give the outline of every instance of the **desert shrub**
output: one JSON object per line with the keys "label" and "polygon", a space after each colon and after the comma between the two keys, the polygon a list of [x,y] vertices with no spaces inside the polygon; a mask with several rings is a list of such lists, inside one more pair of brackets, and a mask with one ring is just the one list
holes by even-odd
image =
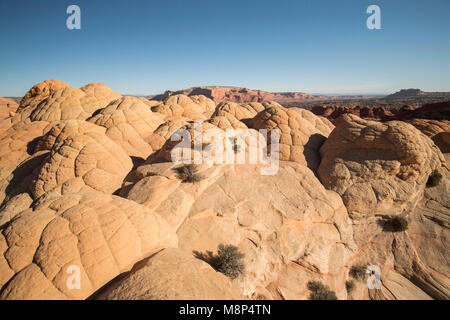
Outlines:
{"label": "desert shrub", "polygon": [[356,266],[352,266],[350,270],[349,275],[355,279],[359,280],[363,280],[365,278],[366,274],[366,266],[358,265],[354,265]]}
{"label": "desert shrub", "polygon": [[330,288],[322,283],[318,281],[309,281],[307,285],[307,287],[311,292],[310,296],[309,297],[310,300],[337,300],[337,297],[334,291],[330,290]]}
{"label": "desert shrub", "polygon": [[218,247],[217,254],[213,254],[213,252],[209,251],[203,253],[196,251],[193,252],[196,258],[200,259],[206,262],[212,266],[216,271],[220,272],[233,279],[244,273],[245,266],[242,260],[245,255],[239,251],[237,247],[232,245],[226,245],[220,244]]}
{"label": "desert shrub", "polygon": [[199,174],[197,173],[198,169],[195,165],[191,164],[187,164],[185,165],[174,169],[178,174],[178,178],[182,180],[183,182],[188,183],[194,183],[202,180],[204,178]]}
{"label": "desert shrub", "polygon": [[441,172],[440,174],[437,170],[434,170],[430,175],[426,184],[428,188],[429,187],[433,187],[437,186],[441,182],[442,178]]}
{"label": "desert shrub", "polygon": [[408,222],[406,219],[406,218],[399,216],[395,216],[387,221],[387,224],[391,227],[394,232],[400,232],[404,231],[408,229]]}
{"label": "desert shrub", "polygon": [[216,264],[215,269],[220,272],[233,279],[244,273],[245,266],[242,260],[245,255],[239,251],[237,247],[233,245],[227,245],[219,244],[215,264]]}
{"label": "desert shrub", "polygon": [[355,284],[354,280],[347,280],[345,284],[347,292],[349,293],[353,292],[355,288]]}

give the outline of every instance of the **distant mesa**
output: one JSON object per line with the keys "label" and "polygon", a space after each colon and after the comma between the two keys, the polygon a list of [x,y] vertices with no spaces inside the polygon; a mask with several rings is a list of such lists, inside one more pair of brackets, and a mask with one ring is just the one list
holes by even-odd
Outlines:
{"label": "distant mesa", "polygon": [[205,86],[201,87],[192,87],[192,88],[175,91],[168,90],[162,94],[150,96],[147,99],[161,101],[165,100],[171,96],[181,94],[189,96],[199,95],[203,95],[211,99],[216,103],[227,101],[239,103],[260,102],[266,101],[287,102],[314,100],[317,98],[316,97],[300,92],[270,92],[259,90],[254,90],[246,88],[227,86]]}
{"label": "distant mesa", "polygon": [[399,91],[393,94],[386,96],[386,98],[400,98],[413,97],[425,95],[427,93],[420,89],[416,89],[410,88],[412,89],[402,89]]}
{"label": "distant mesa", "polygon": [[393,94],[389,95],[384,98],[389,99],[394,99],[411,98],[432,97],[446,97],[448,98],[450,93],[448,92],[426,92],[420,89],[415,89],[411,88],[409,89],[402,89],[399,91]]}

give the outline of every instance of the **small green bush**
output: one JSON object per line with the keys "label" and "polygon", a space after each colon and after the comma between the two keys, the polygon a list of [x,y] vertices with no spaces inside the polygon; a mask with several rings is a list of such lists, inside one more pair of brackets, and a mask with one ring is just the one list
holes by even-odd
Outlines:
{"label": "small green bush", "polygon": [[194,183],[202,180],[204,178],[199,174],[197,173],[198,169],[196,165],[190,164],[186,164],[186,165],[173,169],[178,172],[178,178],[182,180],[182,182],[189,183]]}
{"label": "small green bush", "polygon": [[387,221],[387,224],[391,226],[392,230],[395,232],[399,232],[406,231],[408,228],[408,222],[406,219],[406,218],[400,216],[396,216]]}
{"label": "small green bush", "polygon": [[237,246],[231,245],[227,245],[219,244],[216,259],[216,264],[215,269],[220,272],[233,279],[237,278],[240,275],[244,273],[245,267],[242,261],[245,255],[239,251]]}
{"label": "small green bush", "polygon": [[337,297],[334,291],[330,290],[331,289],[327,286],[318,281],[309,281],[307,285],[308,289],[312,292],[311,293],[309,297],[310,300],[337,300]]}
{"label": "small green bush", "polygon": [[359,280],[363,280],[366,276],[366,266],[358,265],[354,266],[352,266],[350,270],[349,275],[355,279]]}
{"label": "small green bush", "polygon": [[426,182],[427,187],[433,187],[438,186],[442,179],[442,174],[440,173],[436,170],[434,170],[429,177],[427,183]]}
{"label": "small green bush", "polygon": [[354,280],[347,280],[346,283],[345,282],[347,292],[349,293],[353,292],[355,288],[355,284]]}

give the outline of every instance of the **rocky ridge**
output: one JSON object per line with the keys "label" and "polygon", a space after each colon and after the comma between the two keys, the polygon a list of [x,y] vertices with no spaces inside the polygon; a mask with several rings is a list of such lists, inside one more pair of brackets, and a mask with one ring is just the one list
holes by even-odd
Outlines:
{"label": "rocky ridge", "polygon": [[[172,94],[161,101],[122,96],[102,84],[90,84],[78,89],[56,79],[35,85],[0,122],[0,299],[308,299],[310,292],[307,285],[310,280],[321,281],[334,291],[338,299],[450,299],[449,258],[450,176],[446,161],[449,150],[448,123],[435,118],[435,107],[424,107],[426,118],[384,122],[362,119],[360,114],[341,115],[332,123],[326,118],[300,108],[287,108],[276,102],[216,102],[208,96],[193,94]],[[203,130],[212,129],[219,133],[231,129],[247,130],[276,129],[280,132],[279,167],[274,175],[261,175],[264,163],[242,164],[205,162],[196,166],[196,179],[191,182],[182,179],[178,171],[184,165],[169,161],[174,145],[170,135],[180,127],[193,133],[195,121],[202,123]],[[215,252],[219,244],[234,244],[244,255],[245,272],[234,280],[217,271],[207,258],[207,252]],[[352,278],[352,267],[369,265],[380,266],[381,288],[369,290],[365,283]],[[395,233],[388,223],[392,217],[404,217],[408,222],[408,230]],[[217,141],[193,138],[186,146],[191,149],[199,142],[204,153]],[[74,288],[69,285],[73,270],[79,270],[81,286]],[[430,186],[427,181],[434,171],[441,174],[440,184]],[[271,146],[261,139],[255,148],[271,152]],[[253,144],[246,138],[243,151],[235,151],[236,157]],[[354,291],[345,285],[354,280]]]}

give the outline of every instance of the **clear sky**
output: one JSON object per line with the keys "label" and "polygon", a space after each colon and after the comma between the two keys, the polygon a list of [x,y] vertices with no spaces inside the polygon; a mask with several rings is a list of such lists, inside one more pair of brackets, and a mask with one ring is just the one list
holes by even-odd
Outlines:
{"label": "clear sky", "polygon": [[[0,0],[0,96],[23,96],[31,86],[46,79],[56,78],[78,87],[91,82],[103,82],[122,94],[149,94],[201,85],[227,85],[274,91],[302,91],[311,93],[346,94],[392,93],[401,88],[420,88],[426,91],[450,91],[450,0],[329,0],[237,0],[102,0],[48,0],[42,1]],[[81,7],[81,30],[67,30],[66,25],[66,9],[71,3]],[[370,30],[366,28],[367,6],[377,4],[381,9],[381,30]]]}

